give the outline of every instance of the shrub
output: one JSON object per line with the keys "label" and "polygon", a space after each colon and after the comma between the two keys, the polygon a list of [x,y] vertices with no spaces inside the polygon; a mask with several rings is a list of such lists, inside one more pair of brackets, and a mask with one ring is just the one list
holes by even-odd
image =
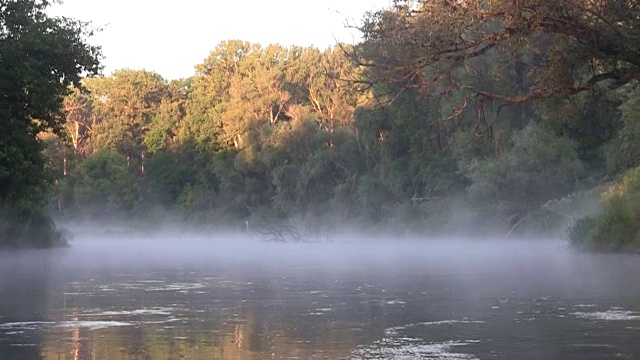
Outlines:
{"label": "shrub", "polygon": [[568,236],[572,245],[580,249],[602,251],[621,251],[632,250],[640,248],[640,167],[636,167],[624,175],[619,182],[603,194],[604,205],[602,214],[596,217],[589,217],[581,219],[568,229]]}
{"label": "shrub", "polygon": [[592,246],[592,242],[595,232],[599,225],[599,217],[589,216],[576,220],[567,230],[567,236],[570,243],[574,248],[581,249],[590,249]]}

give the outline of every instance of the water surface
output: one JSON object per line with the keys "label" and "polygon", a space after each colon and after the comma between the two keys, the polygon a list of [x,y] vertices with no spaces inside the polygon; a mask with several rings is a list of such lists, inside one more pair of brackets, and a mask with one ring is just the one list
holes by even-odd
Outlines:
{"label": "water surface", "polygon": [[171,237],[77,238],[68,249],[0,254],[0,359],[449,359],[563,359],[640,358],[640,257],[627,255],[594,255],[574,253],[558,242],[489,242],[485,241],[371,242],[284,245],[251,242],[238,238],[191,237],[175,235]]}

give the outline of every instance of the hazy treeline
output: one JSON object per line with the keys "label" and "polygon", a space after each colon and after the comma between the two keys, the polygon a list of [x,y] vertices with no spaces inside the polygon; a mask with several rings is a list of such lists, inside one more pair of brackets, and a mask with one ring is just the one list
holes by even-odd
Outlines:
{"label": "hazy treeline", "polygon": [[[397,84],[356,82],[377,76],[353,61],[353,49],[339,46],[323,51],[313,48],[267,46],[231,41],[219,44],[192,78],[168,82],[156,73],[139,70],[120,70],[108,76],[84,80],[88,93],[75,92],[65,100],[67,142],[51,137],[47,154],[57,179],[52,202],[54,210],[71,218],[114,220],[164,221],[167,214],[175,214],[174,220],[244,227],[246,221],[257,224],[294,218],[304,224],[383,226],[419,232],[446,233],[461,229],[478,234],[506,234],[511,230],[537,232],[567,224],[582,208],[549,202],[595,185],[606,176],[630,167],[628,147],[636,144],[635,139],[622,136],[633,109],[619,106],[635,98],[635,92],[614,94],[597,87],[572,98],[557,97],[546,101],[501,109],[496,118],[496,107],[487,107],[481,124],[474,108],[448,119],[455,100],[446,96],[426,99],[410,89],[399,91]],[[476,83],[514,93],[525,84],[509,54],[496,52],[463,75]]]}
{"label": "hazy treeline", "polygon": [[[293,222],[310,227],[358,224],[377,232],[382,228],[424,234],[472,233],[476,235],[549,234],[585,215],[598,215],[600,187],[640,164],[640,112],[637,79],[640,69],[635,38],[637,4],[600,0],[586,5],[580,0],[508,2],[508,0],[476,1],[396,1],[391,8],[368,15],[362,22],[363,42],[352,46],[338,45],[327,50],[305,47],[262,46],[237,40],[221,42],[188,79],[169,81],[150,71],[121,69],[108,76],[88,77],[63,99],[64,120],[38,133],[37,142],[45,146],[46,171],[53,176],[48,208],[57,219],[125,221],[147,225],[173,220],[187,223],[236,227]],[[626,239],[633,242],[638,233],[638,205],[629,205],[626,217],[632,219]]]}

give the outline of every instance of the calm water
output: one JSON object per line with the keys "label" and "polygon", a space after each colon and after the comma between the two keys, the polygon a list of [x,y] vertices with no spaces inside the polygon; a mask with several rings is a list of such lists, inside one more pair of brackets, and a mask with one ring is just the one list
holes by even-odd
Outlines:
{"label": "calm water", "polygon": [[640,358],[640,256],[574,254],[561,244],[545,242],[436,242],[425,244],[401,242],[378,244],[285,245],[250,243],[241,240],[195,239],[179,235],[162,239],[78,239],[68,249],[0,254],[0,359],[488,359],[563,359]]}

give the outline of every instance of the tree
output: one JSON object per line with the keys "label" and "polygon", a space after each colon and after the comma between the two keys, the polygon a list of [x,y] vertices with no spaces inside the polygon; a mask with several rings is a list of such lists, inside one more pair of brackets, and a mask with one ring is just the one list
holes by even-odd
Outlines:
{"label": "tree", "polygon": [[115,212],[131,210],[138,196],[135,178],[128,166],[126,157],[112,149],[101,149],[85,160],[80,167],[80,183],[76,188],[76,197],[79,205],[93,215],[106,215],[113,216]]}
{"label": "tree", "polygon": [[357,68],[353,63],[351,58],[345,53],[351,48],[344,45],[340,45],[322,52],[314,48],[299,49],[293,48],[289,51],[295,55],[289,55],[293,60],[286,70],[289,84],[289,91],[298,103],[309,107],[318,117],[323,127],[332,128],[339,124],[349,124],[353,118],[353,113],[357,105],[358,92],[347,80],[355,77]]}
{"label": "tree", "polygon": [[45,131],[51,131],[58,134],[62,132],[64,122],[63,109],[63,100],[73,86],[80,86],[81,75],[96,74],[99,70],[100,49],[87,44],[84,39],[92,34],[88,29],[88,24],[66,18],[51,18],[44,12],[51,2],[47,0],[0,0],[0,206],[0,215],[3,219],[0,229],[0,244],[10,246],[29,245],[48,246],[54,239],[51,222],[41,214],[43,204],[50,179],[45,170],[45,162],[41,154],[42,144],[38,136]]}
{"label": "tree", "polygon": [[137,71],[126,69],[117,71],[108,77],[90,79],[86,85],[91,91],[94,97],[95,124],[93,125],[94,133],[92,137],[92,143],[95,150],[106,148],[116,149],[121,153],[132,159],[139,159],[144,153],[144,137],[163,100],[168,98],[168,84],[161,76],[155,73],[142,70]]}
{"label": "tree", "polygon": [[[393,9],[372,13],[361,27],[365,41],[353,55],[368,71],[370,84],[383,82],[400,84],[400,89],[416,88],[425,96],[458,96],[458,101],[450,115],[458,114],[470,103],[481,108],[486,101],[510,104],[521,104],[533,99],[557,95],[570,95],[590,89],[596,84],[609,80],[609,88],[614,89],[640,78],[640,5],[637,1],[603,0],[584,1],[580,0],[463,0],[395,0]],[[499,53],[510,58],[503,71],[514,71],[519,79],[506,94],[468,80],[468,74],[473,73],[475,64]]]}
{"label": "tree", "polygon": [[558,199],[570,193],[574,188],[580,175],[583,171],[583,166],[579,159],[573,143],[568,138],[558,137],[537,123],[531,123],[524,129],[513,135],[513,145],[504,155],[497,158],[474,159],[468,163],[460,165],[461,169],[471,181],[468,191],[471,200],[490,212],[507,214],[510,219],[512,230],[525,218],[540,212],[543,204],[552,199]]}
{"label": "tree", "polygon": [[95,115],[93,111],[93,99],[88,92],[75,88],[72,93],[65,97],[64,104],[64,110],[66,115],[65,128],[65,134],[68,138],[76,154],[83,155],[87,155],[91,152],[88,142],[90,136]]}
{"label": "tree", "polygon": [[231,80],[229,90],[229,101],[221,117],[224,138],[238,148],[242,147],[245,140],[245,134],[248,130],[259,128],[265,125],[272,125],[287,117],[287,111],[291,97],[286,88],[285,66],[288,60],[286,48],[276,45],[271,45],[266,48],[255,47],[251,53],[247,54],[239,64],[239,68]]}
{"label": "tree", "polygon": [[253,52],[258,50],[260,46],[238,40],[220,42],[203,63],[196,66],[196,75],[193,79],[193,84],[190,90],[186,106],[186,114],[184,123],[180,130],[179,137],[183,141],[196,140],[198,146],[211,152],[224,148],[238,140],[237,124],[228,123],[223,133],[221,116],[228,108],[232,80],[241,72],[240,68],[245,58]]}
{"label": "tree", "polygon": [[616,173],[639,166],[640,166],[640,92],[636,89],[629,94],[628,99],[621,107],[622,116],[620,120],[622,127],[613,140],[607,145],[607,160],[608,170],[612,173]]}

